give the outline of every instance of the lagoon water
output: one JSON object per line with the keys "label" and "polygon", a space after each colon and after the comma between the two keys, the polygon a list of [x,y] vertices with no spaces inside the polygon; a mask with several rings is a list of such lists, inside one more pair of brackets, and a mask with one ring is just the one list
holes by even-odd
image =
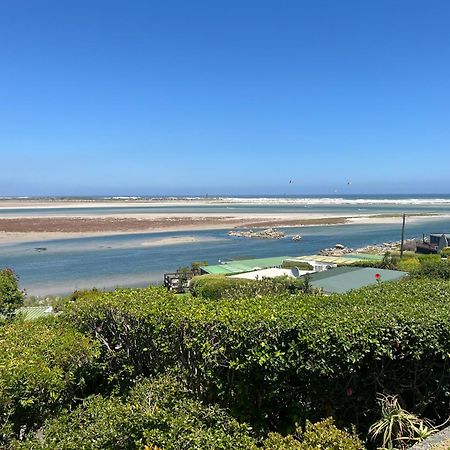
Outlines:
{"label": "lagoon water", "polygon": [[[346,225],[285,228],[287,238],[280,240],[263,240],[229,237],[226,230],[212,230],[118,235],[99,237],[91,237],[0,245],[0,267],[11,267],[20,277],[21,285],[31,295],[65,295],[76,289],[96,287],[101,288],[111,288],[117,286],[142,286],[162,282],[162,273],[174,271],[179,267],[188,265],[193,261],[206,261],[212,265],[228,259],[276,256],[292,256],[313,254],[322,249],[340,243],[352,248],[388,241],[400,240],[400,228],[398,224],[354,224]],[[228,204],[188,207],[184,206],[126,207],[127,215],[144,212],[142,208],[158,213],[175,211],[184,213],[207,212],[231,213],[230,208],[236,208],[241,212],[275,213],[308,211],[341,214],[361,213],[361,209],[365,209],[364,213],[392,213],[397,212],[418,213],[431,212],[450,213],[450,197],[446,202],[433,204],[429,202],[425,204],[392,202],[388,204],[370,203],[348,203],[304,205],[300,203],[278,204]],[[450,219],[433,219],[433,220],[407,223],[406,238],[420,237],[423,233],[450,231]],[[97,214],[120,214],[125,212],[123,208],[117,207],[99,208],[93,207],[75,213],[73,208],[58,208],[57,213],[66,215]],[[196,237],[194,242],[165,245],[144,245],[167,237]],[[2,210],[0,217],[25,214],[23,210]],[[35,215],[55,214],[55,210],[49,211],[40,209],[35,211],[27,211],[25,215]],[[303,238],[297,242],[288,237],[299,233]],[[46,251],[36,251],[36,247],[45,247]]]}

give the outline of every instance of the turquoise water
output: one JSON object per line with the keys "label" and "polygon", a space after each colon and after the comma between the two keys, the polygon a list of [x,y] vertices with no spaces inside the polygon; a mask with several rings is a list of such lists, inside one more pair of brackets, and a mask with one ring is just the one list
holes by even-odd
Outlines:
{"label": "turquoise water", "polygon": [[[363,225],[347,225],[289,228],[283,230],[290,236],[300,233],[302,240],[298,242],[293,241],[288,237],[281,240],[258,240],[232,237],[228,236],[226,230],[193,231],[119,235],[106,237],[82,238],[5,245],[0,245],[0,267],[12,267],[20,277],[21,285],[32,295],[65,295],[76,289],[96,287],[101,288],[111,288],[117,286],[141,286],[162,282],[162,273],[173,271],[178,267],[188,265],[193,261],[200,260],[215,264],[228,258],[262,257],[287,255],[292,256],[316,253],[321,249],[340,243],[350,247],[356,247],[388,241],[400,240],[400,228],[398,224],[379,224]],[[407,223],[406,238],[420,237],[423,233],[450,231],[450,219]],[[162,246],[146,247],[141,243],[175,236],[191,236],[200,240],[199,242]],[[35,247],[46,247],[46,251],[36,252]]]}

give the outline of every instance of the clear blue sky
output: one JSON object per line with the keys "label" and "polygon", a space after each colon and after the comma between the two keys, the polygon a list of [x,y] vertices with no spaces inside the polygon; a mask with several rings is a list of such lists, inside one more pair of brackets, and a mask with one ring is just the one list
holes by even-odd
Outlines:
{"label": "clear blue sky", "polygon": [[0,195],[177,194],[332,193],[430,193],[450,191],[450,0],[271,0],[144,1],[52,0],[4,0],[0,1]]}

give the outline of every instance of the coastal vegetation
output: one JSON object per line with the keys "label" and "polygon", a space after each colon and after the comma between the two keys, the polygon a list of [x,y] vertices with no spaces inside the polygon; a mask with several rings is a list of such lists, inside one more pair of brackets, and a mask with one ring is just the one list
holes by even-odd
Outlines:
{"label": "coastal vegetation", "polygon": [[7,441],[14,436],[20,436],[31,430],[38,428],[49,415],[58,411],[63,407],[68,407],[95,387],[95,379],[99,375],[100,363],[99,359],[101,347],[99,343],[66,325],[62,325],[58,320],[51,320],[24,322],[19,320],[0,326],[0,443]]}
{"label": "coastal vegetation", "polygon": [[292,294],[302,292],[312,293],[315,290],[311,287],[308,276],[301,279],[285,276],[280,276],[272,278],[263,278],[259,280],[253,280],[241,278],[234,278],[221,275],[201,275],[193,278],[190,283],[190,293],[195,297],[200,297],[213,300],[223,298],[255,297],[258,298],[263,295]]}
{"label": "coastal vegetation", "polygon": [[444,258],[437,254],[424,254],[406,253],[401,259],[398,254],[387,252],[381,261],[372,261],[368,260],[355,262],[353,265],[367,267],[375,267],[379,268],[397,270],[409,272],[411,277],[426,277],[450,280],[450,262],[448,258]]}
{"label": "coastal vegetation", "polygon": [[80,299],[67,310],[65,318],[83,332],[102,341],[107,373],[123,382],[130,378],[158,373],[170,366],[182,368],[185,382],[201,399],[218,402],[231,410],[236,417],[249,421],[255,429],[275,428],[289,430],[297,421],[332,416],[344,424],[355,424],[363,430],[376,420],[377,398],[380,390],[400,395],[408,409],[438,417],[446,412],[446,393],[450,383],[447,367],[450,320],[448,304],[449,282],[421,279],[381,285],[338,296],[325,297],[302,294],[295,299],[288,295],[214,300],[185,297],[182,302],[160,289],[134,290],[119,290],[86,300]]}
{"label": "coastal vegetation", "polygon": [[250,436],[248,426],[239,423],[223,410],[213,405],[204,405],[193,397],[176,378],[169,376],[159,376],[152,379],[145,379],[137,383],[126,395],[120,396],[93,395],[87,398],[74,410],[65,412],[47,421],[43,429],[44,440],[33,434],[24,442],[14,444],[15,449],[87,449],[91,450],[102,449],[168,449],[181,448],[214,449],[256,449],[254,438]]}
{"label": "coastal vegetation", "polygon": [[[291,289],[285,285],[288,280],[257,281],[242,280],[211,276],[194,279],[192,293],[179,296],[159,287],[110,291],[81,291],[60,302],[58,316],[25,322],[10,312],[22,302],[14,300],[0,327],[0,440],[3,448],[32,449],[145,449],[311,449],[315,448],[353,450],[383,445],[405,448],[435,430],[432,426],[444,422],[449,410],[450,373],[448,369],[450,350],[450,280],[447,261],[431,257],[419,257],[419,265],[411,270],[411,276],[401,281],[385,283],[339,295],[323,296],[302,286]],[[0,288],[3,298],[23,298],[14,273],[7,271]],[[398,265],[400,261],[388,255],[381,263]],[[410,420],[411,428],[402,425],[402,419]],[[391,422],[391,434],[385,434]]]}
{"label": "coastal vegetation", "polygon": [[23,304],[24,294],[19,288],[17,275],[10,269],[6,268],[0,271],[0,320],[10,319],[14,314],[16,309]]}
{"label": "coastal vegetation", "polygon": [[300,270],[308,271],[312,271],[315,269],[312,265],[305,261],[291,261],[287,260],[282,262],[281,268],[290,269],[294,268],[294,267]]}

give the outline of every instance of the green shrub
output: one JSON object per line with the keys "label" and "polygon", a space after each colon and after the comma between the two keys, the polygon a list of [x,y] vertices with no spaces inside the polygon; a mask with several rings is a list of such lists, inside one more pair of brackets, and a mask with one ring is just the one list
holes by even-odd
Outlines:
{"label": "green shrub", "polygon": [[320,291],[313,288],[309,282],[309,278],[306,277],[299,279],[287,276],[282,276],[271,278],[263,278],[256,280],[226,277],[222,275],[205,275],[200,277],[196,277],[191,281],[190,288],[191,293],[196,297],[201,297],[215,300],[229,298],[258,297],[270,295],[275,295],[292,294],[302,292],[316,293]]}
{"label": "green shrub", "polygon": [[[435,255],[419,255],[409,252],[405,252],[402,258],[399,256],[390,252],[386,252],[383,257],[382,261],[364,260],[355,262],[352,265],[360,267],[371,267],[412,272],[418,270],[420,267],[422,262],[431,260],[430,256],[433,257],[433,263]],[[438,257],[438,261],[440,261],[440,257]]]}
{"label": "green shrub", "polygon": [[163,376],[152,380],[147,379],[139,383],[126,398],[122,399],[116,397],[106,398],[99,396],[90,397],[80,406],[71,412],[67,412],[54,419],[48,420],[42,430],[43,438],[31,437],[26,442],[14,444],[16,449],[75,450],[104,450],[108,449],[121,450],[152,448],[160,448],[166,450],[197,449],[238,449],[247,450],[256,449],[255,443],[248,433],[248,426],[240,424],[217,406],[206,406],[196,400],[173,377]]}
{"label": "green shrub", "polygon": [[428,263],[437,263],[437,264],[441,262],[441,258],[440,255],[436,254],[416,254],[416,256],[419,260],[421,264]]}
{"label": "green shrub", "polygon": [[218,299],[222,297],[225,291],[233,288],[240,287],[254,283],[252,280],[227,277],[223,275],[204,275],[202,276],[194,277],[190,283],[190,291],[193,296],[211,299]]}
{"label": "green shrub", "polygon": [[99,296],[97,295],[103,292],[96,288],[91,288],[93,289],[88,289],[76,290],[68,297],[67,298],[68,301],[75,301],[79,298],[85,298],[90,296],[93,297]]}
{"label": "green shrub", "polygon": [[10,269],[7,268],[0,271],[0,315],[7,319],[11,318],[14,314],[16,309],[21,306],[22,306],[24,297],[23,292],[19,288],[18,279],[14,272]]}
{"label": "green shrub", "polygon": [[159,372],[169,367],[181,367],[184,371],[184,381],[202,399],[219,402],[230,408],[236,416],[251,421],[254,426],[265,428],[270,423],[286,431],[300,420],[331,416],[348,425],[357,421],[362,428],[370,426],[378,415],[377,395],[381,392],[399,394],[408,410],[430,418],[444,413],[449,409],[450,373],[448,369],[450,349],[450,283],[442,280],[422,279],[409,279],[394,283],[383,283],[346,294],[324,297],[301,294],[213,300],[187,297],[181,301],[159,289],[123,290],[103,294],[97,298],[80,299],[66,312],[66,320],[99,340],[102,344],[110,375],[120,372],[127,378]]}
{"label": "green shrub", "polygon": [[326,419],[326,420],[313,424],[308,422],[304,432],[299,432],[302,448],[304,450],[316,449],[319,448],[323,450],[363,450],[363,444],[354,433],[351,434],[345,431],[339,429],[335,426],[332,419]]}
{"label": "green shrub", "polygon": [[338,429],[334,424],[332,418],[313,424],[308,421],[304,431],[300,428],[297,428],[295,438],[291,435],[284,437],[277,433],[269,433],[268,437],[264,442],[263,450],[314,450],[318,449],[325,450],[364,450],[363,444],[355,434],[351,434],[345,431]]}
{"label": "green shrub", "polygon": [[189,301],[190,297],[180,299],[174,294],[161,287],[150,287],[142,289],[120,289],[95,295],[90,294],[85,297],[80,296],[76,302],[72,302],[67,305],[62,317],[69,325],[73,324],[82,331],[97,339],[101,344],[102,353],[101,358],[104,364],[104,381],[115,387],[116,383],[126,386],[134,382],[135,376],[148,376],[165,371],[165,367],[171,367],[175,365],[177,356],[174,346],[173,336],[183,331],[177,329],[175,324],[177,308]]}
{"label": "green shrub", "polygon": [[314,267],[310,264],[306,262],[302,261],[291,261],[287,260],[282,263],[281,267],[285,269],[290,269],[295,267],[301,270],[310,271],[314,270]]}
{"label": "green shrub", "polygon": [[447,258],[450,256],[450,247],[444,247],[441,252],[441,256]]}
{"label": "green shrub", "polygon": [[397,270],[411,272],[417,270],[421,267],[421,263],[417,257],[404,257],[406,258],[400,258],[395,267]]}
{"label": "green shrub", "polygon": [[79,395],[86,389],[86,381],[92,374],[99,351],[99,347],[88,338],[68,327],[49,321],[30,321],[26,322],[16,322],[0,327],[0,431],[2,435],[0,442],[8,439],[8,435],[17,434],[21,427],[32,428],[43,420],[47,414],[72,401],[75,395]]}
{"label": "green shrub", "polygon": [[263,448],[265,450],[299,450],[301,447],[300,441],[291,435],[284,436],[278,433],[271,432],[264,441]]}
{"label": "green shrub", "polygon": [[380,268],[395,270],[397,267],[400,260],[399,256],[398,255],[394,255],[390,252],[386,252],[383,257],[383,259],[381,263]]}
{"label": "green shrub", "polygon": [[309,275],[304,275],[306,276],[299,279],[287,276],[280,276],[272,278],[264,278],[247,283],[233,286],[223,290],[220,297],[224,299],[243,298],[258,298],[264,296],[281,296],[289,294],[295,294],[300,292],[315,293],[319,293],[321,289],[316,289],[311,285]]}
{"label": "green shrub", "polygon": [[440,258],[439,262],[434,262],[426,261],[422,262],[421,266],[415,273],[416,276],[421,277],[426,277],[435,279],[439,279],[450,280],[450,261],[446,260],[441,260]]}

